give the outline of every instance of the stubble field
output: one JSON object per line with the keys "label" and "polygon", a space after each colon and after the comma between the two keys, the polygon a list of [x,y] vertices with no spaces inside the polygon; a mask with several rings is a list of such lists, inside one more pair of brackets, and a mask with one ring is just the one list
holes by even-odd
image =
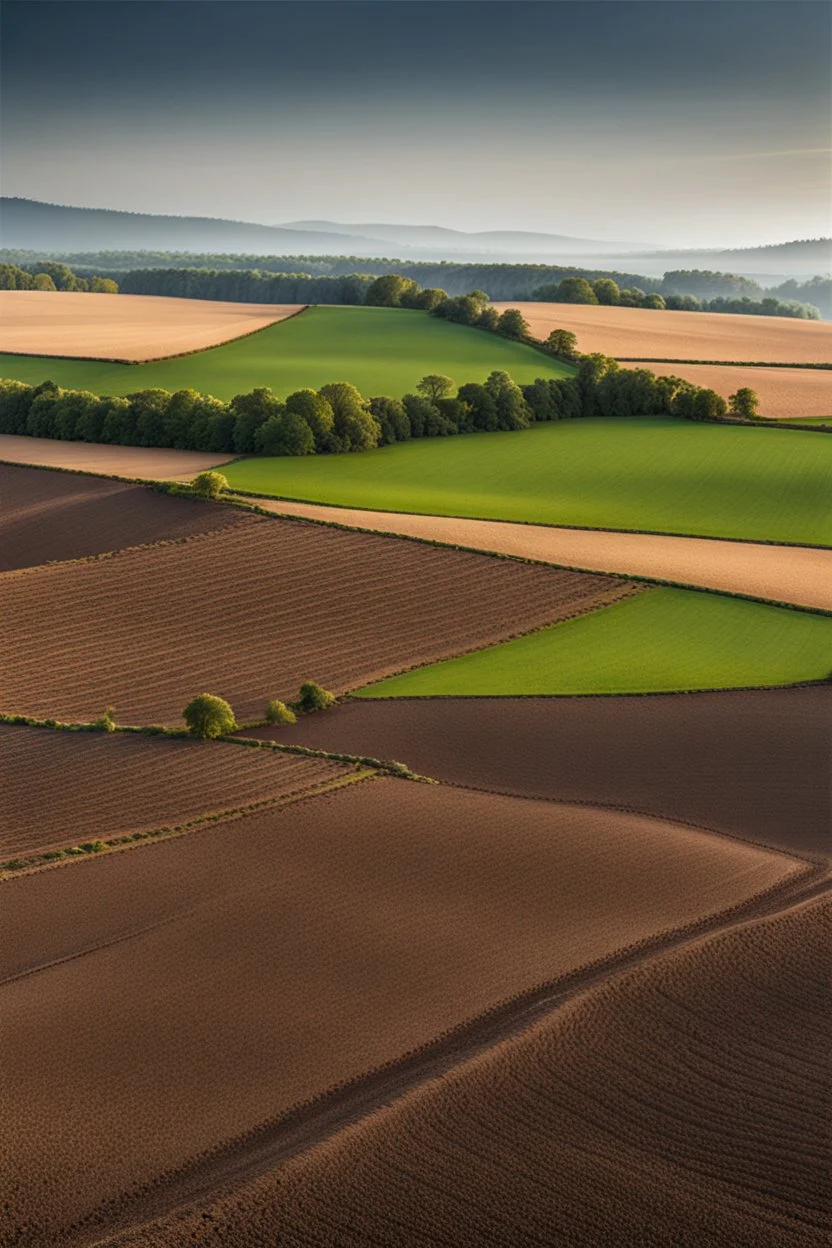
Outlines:
{"label": "stubble field", "polygon": [[157,448],[123,447],[114,445],[74,442],[6,434],[0,434],[0,461],[12,464],[37,466],[142,479],[189,480],[196,474],[225,462],[228,455]]}
{"label": "stubble field", "polygon": [[832,370],[750,367],[722,365],[672,364],[652,362],[645,364],[626,364],[630,368],[644,367],[659,375],[672,375],[682,377],[699,386],[713,389],[727,399],[731,394],[744,387],[750,387],[757,393],[760,400],[759,416],[767,418],[790,419],[828,417],[832,425]]}

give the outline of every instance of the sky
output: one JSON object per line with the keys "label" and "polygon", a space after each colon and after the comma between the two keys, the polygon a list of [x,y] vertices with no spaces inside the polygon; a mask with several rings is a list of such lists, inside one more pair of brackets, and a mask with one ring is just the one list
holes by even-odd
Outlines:
{"label": "sky", "polygon": [[304,219],[431,224],[466,230],[538,230],[589,238],[671,246],[747,246],[830,234],[832,115],[832,8],[823,0],[611,0],[373,0],[126,0],[4,0],[2,11],[2,193],[74,205],[229,218],[272,224]]}

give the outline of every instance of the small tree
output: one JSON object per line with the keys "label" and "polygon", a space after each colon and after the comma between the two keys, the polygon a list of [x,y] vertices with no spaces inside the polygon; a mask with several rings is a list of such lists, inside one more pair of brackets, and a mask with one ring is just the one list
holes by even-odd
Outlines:
{"label": "small tree", "polygon": [[423,377],[416,385],[416,390],[430,401],[434,403],[441,399],[449,396],[455,388],[456,384],[453,379],[445,375],[430,374]]}
{"label": "small tree", "polygon": [[599,301],[591,285],[585,278],[577,277],[569,277],[562,280],[557,287],[555,301],[565,303],[597,305]]}
{"label": "small tree", "polygon": [[191,492],[201,498],[214,499],[218,498],[223,491],[227,491],[229,487],[226,477],[221,473],[214,471],[205,471],[198,474],[191,483]]}
{"label": "small tree", "polygon": [[268,702],[266,710],[266,721],[271,724],[278,725],[290,725],[297,722],[297,718],[294,712],[286,704],[279,700],[273,699]]}
{"label": "small tree", "polygon": [[204,693],[195,697],[184,709],[182,713],[188,729],[194,736],[206,739],[214,739],[234,731],[237,725],[233,710],[227,701],[215,695]]}
{"label": "small tree", "polygon": [[521,339],[529,334],[529,326],[521,312],[515,308],[509,308],[502,312],[499,318],[497,326],[497,332],[504,336],[517,339]]}
{"label": "small tree", "polygon": [[104,732],[111,733],[115,731],[116,726],[114,718],[114,708],[108,707],[104,712],[101,717],[94,722],[93,726],[96,730]]}
{"label": "small tree", "polygon": [[723,397],[711,389],[707,388],[700,388],[696,393],[693,406],[693,419],[698,420],[718,420],[726,414],[727,405]]}
{"label": "small tree", "polygon": [[563,329],[554,329],[548,336],[545,343],[546,349],[554,355],[566,360],[576,360],[579,354],[576,335],[570,331]]}
{"label": "small tree", "polygon": [[46,273],[37,273],[33,279],[33,289],[40,291],[57,291],[55,283],[50,275]]}
{"label": "small tree", "polygon": [[757,393],[749,387],[743,387],[729,397],[729,414],[740,419],[749,420],[757,418],[759,414],[759,398]]}
{"label": "small tree", "polygon": [[326,709],[336,702],[335,696],[314,682],[304,682],[301,686],[297,705],[301,711],[308,712]]}

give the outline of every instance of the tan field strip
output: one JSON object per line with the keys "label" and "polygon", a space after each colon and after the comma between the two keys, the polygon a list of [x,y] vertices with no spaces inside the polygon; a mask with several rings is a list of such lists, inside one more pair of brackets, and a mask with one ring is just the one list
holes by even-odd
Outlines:
{"label": "tan field strip", "polygon": [[489,551],[563,564],[589,570],[643,576],[824,609],[832,610],[832,550],[658,535],[581,530],[497,521],[485,521],[343,508],[280,500],[256,499],[258,505],[277,514],[299,516],[388,533],[417,537]]}
{"label": "tan field strip", "polygon": [[739,361],[806,364],[832,362],[832,323],[750,315],[639,309],[620,307],[509,301],[494,304],[495,309],[517,308],[522,312],[534,336],[544,340],[553,329],[569,329],[577,335],[579,352],[586,353],[600,352],[609,356],[637,359]]}
{"label": "tan field strip", "polygon": [[113,445],[63,441],[18,435],[0,434],[0,462],[52,468],[61,468],[90,473],[111,475],[134,479],[163,480],[169,479],[188,480],[198,473],[229,461],[228,453],[217,454],[169,449],[128,447]]}
{"label": "tan field strip", "polygon": [[713,389],[726,398],[742,387],[748,387],[756,391],[760,400],[759,416],[776,419],[829,417],[832,425],[832,370],[794,369],[721,365],[667,364],[659,362],[625,363],[627,368],[645,368],[659,375],[671,375],[684,378],[699,386]]}
{"label": "tan field strip", "polygon": [[29,291],[1,291],[0,296],[0,352],[138,362],[206,349],[245,335],[296,314],[305,305],[253,304],[151,296]]}
{"label": "tan field strip", "polygon": [[64,1244],[67,1225],[162,1173],[284,1114],[290,1107],[433,1040],[460,1022],[634,944],[717,916],[767,891],[801,884],[805,868],[783,855],[650,818],[386,779],[365,781],[333,793],[138,849],[6,882],[0,912],[0,970],[4,1038],[0,1162],[7,1179],[0,1215],[2,1243]]}

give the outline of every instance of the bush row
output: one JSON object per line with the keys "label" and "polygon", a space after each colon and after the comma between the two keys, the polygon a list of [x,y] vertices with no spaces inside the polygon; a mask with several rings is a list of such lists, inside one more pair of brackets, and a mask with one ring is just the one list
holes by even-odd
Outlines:
{"label": "bush row", "polygon": [[591,281],[583,277],[569,276],[554,284],[546,284],[535,289],[530,297],[535,301],[591,305],[619,306],[663,310],[677,310],[787,317],[801,319],[820,319],[819,309],[811,304],[768,296],[757,299],[720,296],[706,300],[691,294],[663,294],[656,292],[647,293],[639,287],[621,288],[615,280],[605,277]]}
{"label": "bush row", "polygon": [[119,284],[111,278],[94,275],[87,277],[80,277],[66,264],[49,261],[43,261],[32,267],[31,271],[12,264],[0,263],[0,290],[74,291],[100,293],[119,293]]}

